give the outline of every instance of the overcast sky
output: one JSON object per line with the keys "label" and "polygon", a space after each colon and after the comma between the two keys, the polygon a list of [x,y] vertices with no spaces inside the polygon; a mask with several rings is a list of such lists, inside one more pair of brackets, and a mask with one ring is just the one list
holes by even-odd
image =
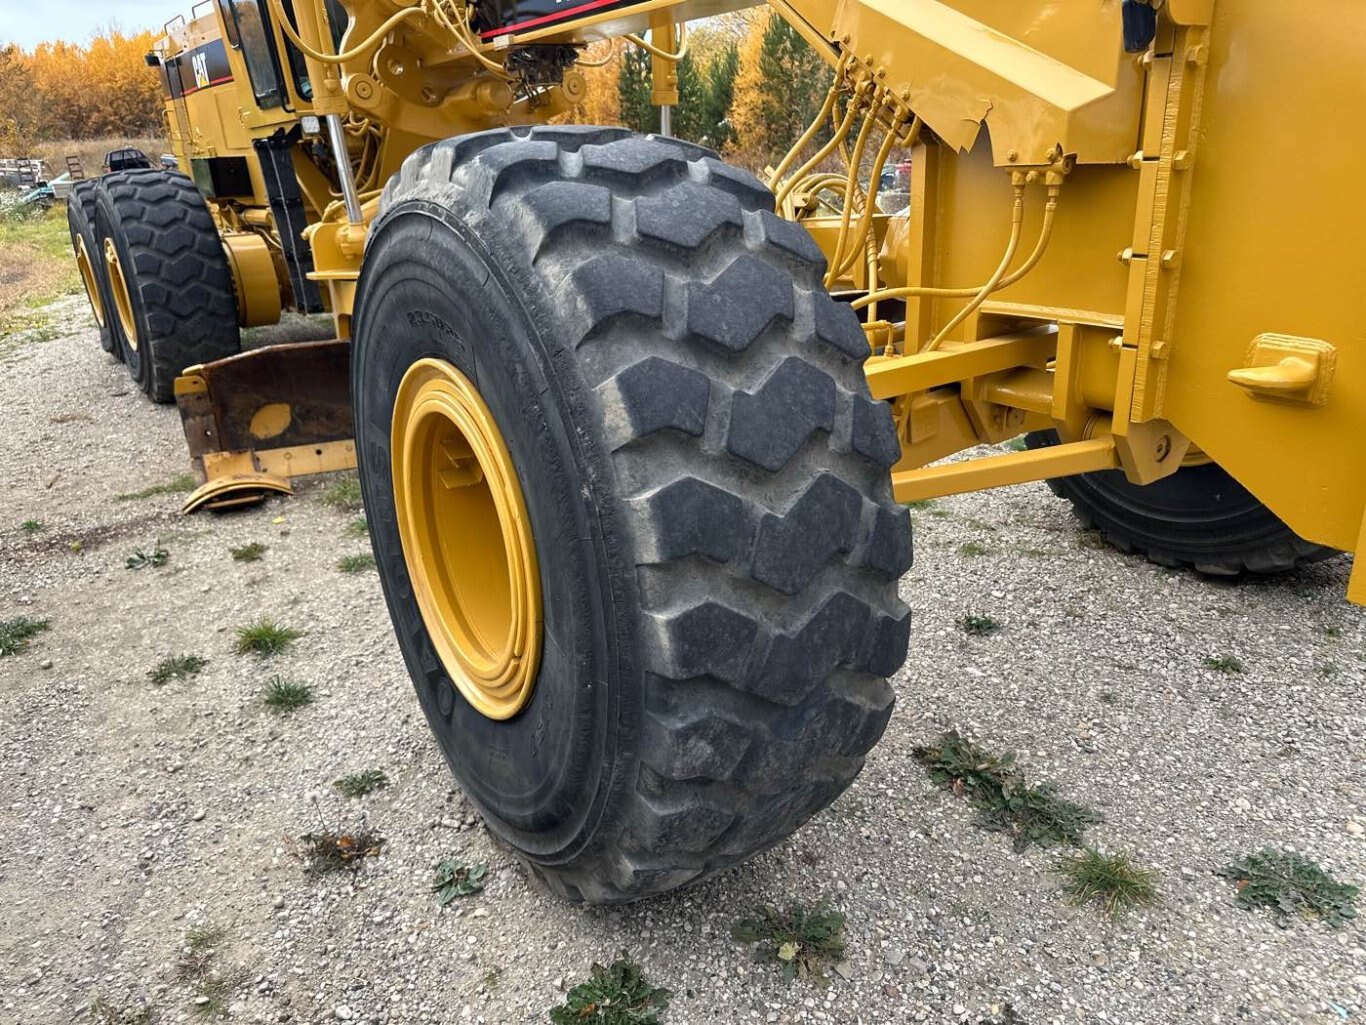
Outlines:
{"label": "overcast sky", "polygon": [[81,43],[88,42],[92,35],[113,21],[127,33],[158,28],[178,14],[188,15],[192,0],[60,0],[0,0],[0,45],[13,42],[30,51],[39,42],[61,39]]}

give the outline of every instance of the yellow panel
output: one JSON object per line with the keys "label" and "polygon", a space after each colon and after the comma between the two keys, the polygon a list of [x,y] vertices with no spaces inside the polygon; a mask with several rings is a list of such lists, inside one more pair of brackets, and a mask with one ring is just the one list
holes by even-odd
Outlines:
{"label": "yellow panel", "polygon": [[[1292,6],[1263,0],[1216,6],[1199,149],[1192,172],[1192,191],[1163,414],[1304,537],[1349,550],[1356,545],[1366,503],[1366,477],[1361,440],[1366,434],[1366,375],[1359,367],[1366,350],[1360,247],[1366,232],[1366,205],[1359,201],[1362,137],[1342,121],[1344,113],[1366,108],[1366,25],[1356,0],[1327,0],[1309,16]],[[1271,332],[1321,339],[1339,348],[1339,368],[1323,408],[1291,406],[1252,398],[1227,379],[1228,371],[1244,366],[1253,339]],[[1293,162],[1285,164],[1275,138],[1293,139]]]}

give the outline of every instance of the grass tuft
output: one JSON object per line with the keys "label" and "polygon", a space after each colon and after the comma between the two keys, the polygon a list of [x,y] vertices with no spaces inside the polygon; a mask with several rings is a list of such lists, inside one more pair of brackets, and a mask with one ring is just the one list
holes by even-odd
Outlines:
{"label": "grass tuft", "polygon": [[192,926],[186,933],[177,965],[177,975],[193,987],[195,994],[191,1009],[198,1018],[218,1018],[226,1015],[237,977],[233,973],[224,974],[216,969],[217,947],[226,934],[221,927],[209,925]]}
{"label": "grass tuft", "polygon": [[824,969],[826,963],[837,960],[845,948],[844,933],[845,915],[830,909],[821,901],[813,905],[793,904],[783,911],[770,907],[761,907],[755,916],[740,920],[731,928],[732,936],[737,942],[756,945],[756,959],[781,963],[784,978],[789,981],[796,978],[826,981]]}
{"label": "grass tuft", "polygon": [[915,748],[912,755],[925,766],[932,780],[938,785],[968,799],[979,811],[979,824],[988,829],[1010,833],[1017,851],[1023,851],[1031,845],[1050,846],[1064,844],[1081,846],[1082,831],[1088,826],[1102,820],[1099,814],[1083,806],[1060,798],[1052,784],[1029,785],[1016,765],[1013,751],[994,756],[952,730],[943,734],[933,746]]}
{"label": "grass tuft", "polygon": [[1355,900],[1360,891],[1358,887],[1338,882],[1314,862],[1294,852],[1267,848],[1246,856],[1217,871],[1217,875],[1234,880],[1239,905],[1246,908],[1270,907],[1283,926],[1294,916],[1322,920],[1332,928],[1338,928],[1356,916]]}
{"label": "grass tuft", "polygon": [[35,619],[23,615],[0,621],[0,657],[20,654],[27,649],[30,640],[38,634],[49,629],[49,621],[45,619]]}
{"label": "grass tuft", "polygon": [[359,480],[354,476],[343,476],[335,479],[323,490],[319,497],[321,503],[332,508],[345,511],[358,511],[362,506],[362,495]]}
{"label": "grass tuft", "polygon": [[437,864],[435,876],[431,890],[438,895],[438,905],[445,907],[457,898],[474,894],[483,890],[488,869],[487,863],[482,862],[471,865],[452,859],[445,859]]}
{"label": "grass tuft", "polygon": [[1208,669],[1227,674],[1235,674],[1243,672],[1243,665],[1240,659],[1232,655],[1220,655],[1204,657],[1203,664]]}
{"label": "grass tuft", "polygon": [[333,781],[332,786],[334,790],[346,797],[361,797],[388,786],[389,781],[385,771],[378,769],[369,769],[350,774]]}
{"label": "grass tuft", "polygon": [[991,549],[987,546],[975,541],[962,544],[959,549],[959,553],[966,557],[980,557],[985,556],[991,553]]}
{"label": "grass tuft", "polygon": [[345,529],[346,536],[357,539],[369,537],[369,533],[368,520],[363,516],[357,516],[350,521]]}
{"label": "grass tuft", "polygon": [[1000,628],[999,622],[990,616],[984,615],[967,614],[960,618],[959,625],[964,632],[970,636],[986,636],[996,633]]}
{"label": "grass tuft", "polygon": [[658,1025],[660,1012],[667,1008],[672,995],[669,990],[653,986],[646,978],[638,965],[628,960],[624,953],[607,968],[595,963],[591,967],[588,981],[578,984],[569,991],[563,1004],[550,1010],[551,1025]]}
{"label": "grass tuft", "polygon": [[1153,870],[1136,865],[1127,853],[1103,854],[1089,847],[1074,855],[1063,857],[1057,869],[1066,879],[1065,888],[1075,905],[1097,902],[1111,918],[1132,907],[1152,905],[1157,898],[1157,873]]}
{"label": "grass tuft", "polygon": [[173,679],[185,679],[198,674],[208,663],[208,660],[196,655],[167,656],[146,674],[154,685],[161,686]]}
{"label": "grass tuft", "polygon": [[145,1003],[134,1005],[115,1004],[102,997],[95,997],[88,1006],[89,1017],[99,1025],[150,1025],[155,1020],[153,1008]]}
{"label": "grass tuft", "polygon": [[35,534],[44,530],[45,526],[42,521],[35,519],[27,519],[21,523],[21,530],[26,533],[31,534]]}
{"label": "grass tuft", "polygon": [[373,554],[367,553],[343,556],[337,563],[338,570],[344,573],[351,574],[367,571],[375,568],[376,562]]}
{"label": "grass tuft", "polygon": [[270,680],[265,689],[263,700],[266,706],[278,713],[286,713],[294,711],[311,704],[314,700],[312,687],[306,684],[291,681],[277,675]]}
{"label": "grass tuft", "polygon": [[262,543],[254,541],[239,547],[230,548],[231,557],[235,561],[247,563],[259,561],[267,550],[268,546]]}
{"label": "grass tuft", "polygon": [[124,564],[126,569],[139,570],[146,568],[160,568],[169,560],[169,552],[158,543],[150,553],[138,549],[131,555],[126,558]]}
{"label": "grass tuft", "polygon": [[294,641],[303,636],[301,632],[289,627],[282,626],[266,618],[261,618],[254,622],[237,628],[235,651],[239,654],[255,654],[262,657],[267,657],[282,653],[290,647]]}
{"label": "grass tuft", "polygon": [[163,495],[193,492],[196,486],[194,478],[189,474],[181,474],[165,482],[153,485],[139,491],[114,495],[114,501],[123,501],[140,500]]}

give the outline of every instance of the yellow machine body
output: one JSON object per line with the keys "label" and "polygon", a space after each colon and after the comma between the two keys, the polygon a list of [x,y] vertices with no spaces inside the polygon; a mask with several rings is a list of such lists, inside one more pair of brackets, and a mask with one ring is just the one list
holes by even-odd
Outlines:
{"label": "yellow machine body", "polygon": [[[1366,506],[1366,314],[1356,296],[1354,251],[1366,231],[1366,206],[1352,201],[1361,143],[1329,118],[1366,105],[1366,38],[1355,6],[1335,0],[1309,18],[1272,0],[1169,0],[1154,7],[1080,0],[1005,4],[992,0],[768,0],[829,62],[836,77],[824,120],[855,156],[852,175],[820,173],[817,129],[772,173],[782,212],[803,222],[831,259],[830,289],[860,309],[873,355],[866,368],[874,397],[892,402],[904,452],[892,480],[902,501],[1118,467],[1134,484],[1155,481],[1194,461],[1213,459],[1304,539],[1351,552],[1363,547]],[[249,182],[240,195],[209,197],[234,257],[244,321],[300,305],[261,140],[287,137],[307,225],[289,225],[310,244],[309,274],[344,340],[379,189],[418,145],[491,126],[545,122],[575,105],[585,87],[572,56],[601,39],[655,40],[656,102],[673,99],[669,55],[676,23],[752,5],[741,0],[659,0],[586,6],[500,33],[474,33],[468,6],[456,0],[345,0],[346,26],[335,1],[292,0],[293,21],[282,27],[283,0],[239,3],[266,13],[273,52],[297,55],[276,107],[262,108],[241,46],[225,47],[231,78],[168,100],[167,117],[177,155],[188,172],[222,156],[245,160]],[[230,35],[233,0],[218,0],[198,19],[172,28],[161,48],[164,63]],[[875,210],[876,172],[897,146],[911,150],[910,212],[893,218]],[[935,466],[946,455],[1047,427],[1059,430],[1062,445]],[[350,205],[320,125],[328,114],[341,118],[356,196]],[[1126,32],[1127,6],[1142,9],[1147,39]],[[1366,602],[1366,569],[1354,574],[1350,596]]]}

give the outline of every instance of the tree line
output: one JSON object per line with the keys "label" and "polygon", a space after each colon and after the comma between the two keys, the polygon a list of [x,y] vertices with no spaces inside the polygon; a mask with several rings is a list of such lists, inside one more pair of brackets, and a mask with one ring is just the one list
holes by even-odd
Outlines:
{"label": "tree line", "polygon": [[146,66],[144,57],[152,48],[155,38],[151,32],[128,34],[112,26],[84,45],[62,42],[42,43],[29,53],[12,44],[0,46],[0,155],[23,155],[31,145],[49,140],[160,134],[162,121],[161,89],[157,75]]}
{"label": "tree line", "polygon": [[[830,76],[829,68],[790,25],[766,8],[708,19],[693,26],[687,53],[677,66],[681,101],[672,120],[675,135],[722,151],[739,163],[758,168],[777,160],[820,111]],[[29,53],[13,45],[0,46],[0,155],[20,155],[33,144],[52,140],[161,134],[162,104],[159,79],[143,60],[155,41],[152,32],[128,34],[112,26],[86,44],[44,43]],[[658,111],[651,103],[651,58],[623,40],[591,47],[585,61],[589,87],[585,101],[567,119],[576,123],[622,125],[644,133],[658,130]]]}

